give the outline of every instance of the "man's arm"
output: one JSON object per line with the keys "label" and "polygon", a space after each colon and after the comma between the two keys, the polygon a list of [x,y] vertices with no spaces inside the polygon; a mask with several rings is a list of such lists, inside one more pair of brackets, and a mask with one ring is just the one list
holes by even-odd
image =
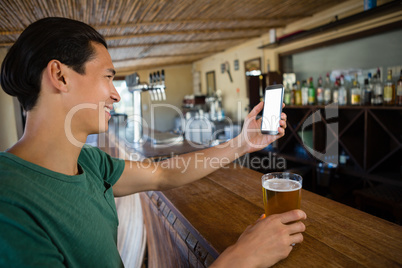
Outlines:
{"label": "man's arm", "polygon": [[263,135],[260,130],[261,123],[261,119],[257,120],[256,117],[263,107],[263,102],[260,102],[250,113],[246,118],[241,134],[235,138],[223,144],[210,148],[178,156],[159,162],[138,162],[126,161],[125,168],[121,177],[113,187],[114,196],[122,196],[138,192],[149,190],[164,190],[181,186],[192,182],[202,178],[220,168],[230,163],[242,155],[259,150],[267,146],[271,143],[284,135],[286,126],[286,115],[282,112],[280,123],[279,134],[274,136],[270,135]]}

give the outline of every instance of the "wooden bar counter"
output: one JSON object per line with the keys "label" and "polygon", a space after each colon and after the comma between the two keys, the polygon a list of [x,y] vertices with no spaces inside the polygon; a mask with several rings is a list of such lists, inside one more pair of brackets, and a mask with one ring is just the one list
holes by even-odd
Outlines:
{"label": "wooden bar counter", "polygon": [[[175,189],[162,192],[150,192],[142,195],[143,206],[154,213],[154,217],[159,214],[162,224],[170,234],[172,246],[160,241],[168,251],[173,252],[171,256],[176,259],[180,257],[180,266],[199,267],[210,265],[217,256],[229,246],[235,243],[246,227],[256,221],[264,212],[262,200],[261,178],[262,174],[235,164],[227,166],[194,183]],[[402,227],[302,189],[302,201],[301,208],[307,213],[308,219],[304,221],[306,228],[303,243],[296,245],[290,254],[288,258],[278,263],[274,267],[402,267]],[[153,224],[158,220],[154,219]]]}
{"label": "wooden bar counter", "polygon": [[[148,256],[148,267],[207,267],[229,246],[235,243],[247,226],[254,223],[264,212],[262,198],[261,173],[242,167],[235,162],[197,181],[183,187],[161,192],[148,192],[140,194],[147,234]],[[306,228],[303,242],[294,247],[288,258],[277,263],[276,267],[402,267],[402,226],[389,222],[302,189],[302,198],[301,209],[307,213]],[[118,149],[128,151],[120,145],[112,146],[115,150],[106,150],[113,155],[118,155]],[[109,142],[116,143],[115,137],[108,137]],[[137,148],[131,152],[142,154]],[[179,146],[176,153],[181,153]],[[186,144],[183,150],[188,151]]]}

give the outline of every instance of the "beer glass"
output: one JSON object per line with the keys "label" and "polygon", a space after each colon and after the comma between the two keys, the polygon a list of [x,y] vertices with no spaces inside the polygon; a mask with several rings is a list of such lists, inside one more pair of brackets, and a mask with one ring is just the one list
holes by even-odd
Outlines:
{"label": "beer glass", "polygon": [[297,174],[286,172],[276,172],[272,173],[269,173],[262,176],[262,183],[263,197],[265,212],[266,216],[285,212],[296,209],[300,209],[301,199],[302,177]]}

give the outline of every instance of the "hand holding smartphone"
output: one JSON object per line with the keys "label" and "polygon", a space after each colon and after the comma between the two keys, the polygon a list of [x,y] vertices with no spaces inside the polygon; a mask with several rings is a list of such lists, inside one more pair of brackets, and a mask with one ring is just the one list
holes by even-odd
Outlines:
{"label": "hand holding smartphone", "polygon": [[283,84],[279,84],[266,87],[264,94],[264,105],[262,117],[261,132],[264,134],[273,135],[277,135],[278,133],[279,122],[281,118],[284,89]]}

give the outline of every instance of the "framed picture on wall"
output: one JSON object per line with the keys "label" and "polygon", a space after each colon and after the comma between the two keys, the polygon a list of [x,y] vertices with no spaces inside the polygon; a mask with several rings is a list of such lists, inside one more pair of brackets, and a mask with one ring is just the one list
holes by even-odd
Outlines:
{"label": "framed picture on wall", "polygon": [[235,60],[234,61],[234,69],[235,71],[239,70],[239,60],[237,59]]}
{"label": "framed picture on wall", "polygon": [[246,61],[245,62],[245,72],[247,76],[251,76],[260,75],[261,73],[261,58],[257,58],[253,59],[250,60]]}
{"label": "framed picture on wall", "polygon": [[215,71],[210,71],[206,73],[206,81],[207,91],[207,95],[210,96],[214,94],[216,90],[215,73]]}

